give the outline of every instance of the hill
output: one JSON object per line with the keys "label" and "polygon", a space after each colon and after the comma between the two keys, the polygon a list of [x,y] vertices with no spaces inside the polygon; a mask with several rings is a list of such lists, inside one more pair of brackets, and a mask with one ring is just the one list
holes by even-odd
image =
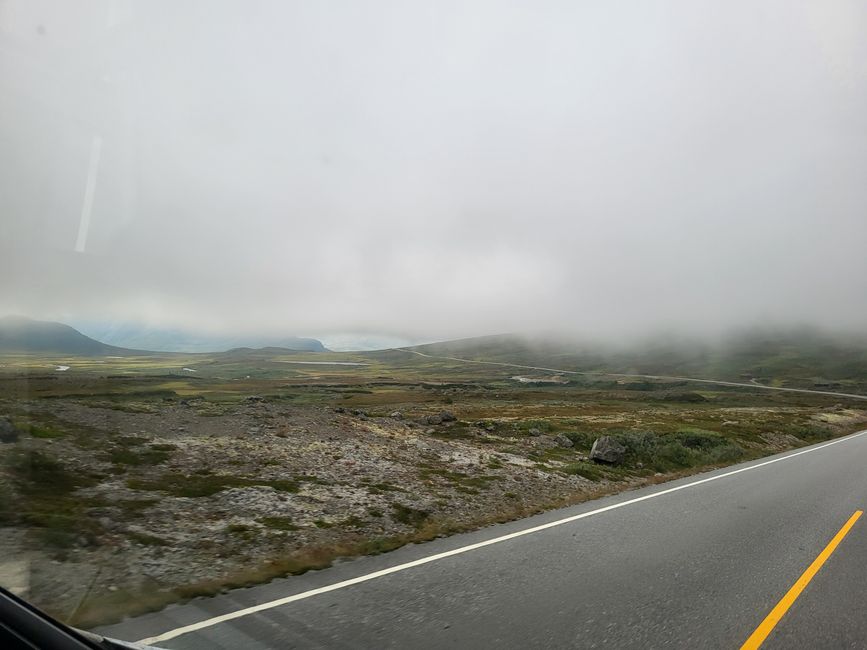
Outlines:
{"label": "hill", "polygon": [[105,344],[89,337],[67,325],[56,322],[40,321],[18,316],[0,317],[0,352],[41,352],[61,353],[69,355],[108,355],[118,353],[129,353],[130,350]]}
{"label": "hill", "polygon": [[766,329],[742,330],[715,341],[706,340],[662,337],[617,345],[609,343],[588,344],[553,338],[531,338],[514,335],[490,336],[417,346],[411,349],[430,355],[551,367],[566,370],[693,377],[741,381],[754,379],[763,383],[776,381],[818,386],[842,382],[854,386],[867,386],[867,338],[837,335],[806,328],[793,328],[788,330]]}

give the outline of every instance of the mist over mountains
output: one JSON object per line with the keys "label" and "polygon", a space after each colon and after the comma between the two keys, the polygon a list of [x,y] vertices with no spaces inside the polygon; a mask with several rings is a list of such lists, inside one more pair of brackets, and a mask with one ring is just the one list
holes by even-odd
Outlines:
{"label": "mist over mountains", "polygon": [[115,345],[127,348],[173,352],[219,352],[241,347],[258,348],[269,347],[312,352],[326,351],[325,346],[317,339],[292,336],[237,335],[227,334],[211,334],[179,329],[155,327],[132,323],[85,323],[77,325],[80,330],[93,338],[111,345]]}
{"label": "mist over mountains", "polygon": [[87,334],[63,323],[36,320],[20,316],[0,317],[0,352],[53,352],[72,355],[106,355],[148,352],[221,352],[237,348],[273,348],[283,350],[311,352],[327,351],[320,341],[310,338],[288,337],[277,338],[230,336],[211,336],[176,330],[166,330],[133,325],[92,327],[86,328]]}
{"label": "mist over mountains", "polygon": [[[867,336],[829,332],[809,327],[792,327],[783,329],[763,328],[733,330],[720,337],[649,336],[641,340],[595,340],[562,334],[502,334],[425,344],[407,348],[437,358],[452,358],[583,372],[758,381],[762,383],[797,380],[803,385],[820,387],[842,383],[859,387],[867,373]],[[153,329],[137,326],[106,328],[99,333],[102,340],[89,336],[65,324],[13,316],[0,319],[0,353],[64,354],[69,356],[126,355],[156,353],[255,353],[263,360],[289,352],[328,352],[327,348],[317,339],[295,337],[269,338],[265,337],[201,335],[181,331]],[[405,351],[388,348],[377,352],[362,353],[377,356],[406,355]]]}

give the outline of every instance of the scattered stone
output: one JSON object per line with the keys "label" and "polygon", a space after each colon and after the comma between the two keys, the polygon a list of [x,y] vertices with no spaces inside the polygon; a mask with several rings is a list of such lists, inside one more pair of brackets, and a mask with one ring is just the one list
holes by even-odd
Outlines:
{"label": "scattered stone", "polygon": [[252,395],[244,398],[244,402],[249,403],[261,403],[266,401],[264,397],[259,395]]}
{"label": "scattered stone", "polygon": [[333,409],[334,414],[335,413],[337,413],[341,414],[347,412],[345,411],[347,410],[342,407],[337,407]]}
{"label": "scattered stone", "polygon": [[437,425],[442,424],[443,420],[440,415],[430,415],[422,418],[422,423],[430,425]]}
{"label": "scattered stone", "polygon": [[594,441],[590,454],[590,459],[598,463],[617,464],[623,462],[626,452],[626,448],[610,436],[602,436]]}
{"label": "scattered stone", "polygon": [[394,418],[392,419],[402,420],[404,416],[403,415],[401,411],[392,411],[394,412],[390,413],[389,417]]}
{"label": "scattered stone", "polygon": [[530,428],[528,431],[528,435],[532,437],[538,437],[542,435],[541,430],[537,428],[533,427],[535,428]]}
{"label": "scattered stone", "polygon": [[795,447],[801,446],[804,442],[791,434],[778,433],[772,432],[760,433],[760,437],[767,445],[776,450],[783,450]]}
{"label": "scattered stone", "polygon": [[439,415],[441,422],[453,422],[457,420],[455,415],[449,411],[442,411]]}

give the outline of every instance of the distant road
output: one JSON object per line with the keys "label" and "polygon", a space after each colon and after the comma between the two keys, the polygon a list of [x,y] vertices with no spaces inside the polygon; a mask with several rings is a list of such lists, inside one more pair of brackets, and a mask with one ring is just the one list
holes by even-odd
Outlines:
{"label": "distant road", "polygon": [[859,518],[867,503],[867,431],[847,437],[680,480],[623,493],[514,522],[337,564],[333,567],[168,608],[99,630],[106,635],[175,649],[492,648],[499,650],[534,648],[744,648],[856,648],[867,648],[867,517]]}
{"label": "distant road", "polygon": [[752,380],[748,383],[686,377],[624,373],[614,373],[599,371],[577,371],[500,362],[473,360],[454,357],[430,355],[406,348],[395,348],[391,350],[406,352],[420,356],[433,359],[454,361],[473,364],[490,365],[543,371],[575,375],[653,379],[660,380],[675,380],[716,385],[762,389],[767,390],[824,395],[863,400],[867,400],[867,395],[853,394],[830,391],[822,391],[809,389],[767,386]]}

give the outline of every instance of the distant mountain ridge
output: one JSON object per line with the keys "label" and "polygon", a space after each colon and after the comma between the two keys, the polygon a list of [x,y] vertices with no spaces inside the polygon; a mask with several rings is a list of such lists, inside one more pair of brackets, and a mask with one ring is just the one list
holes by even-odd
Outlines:
{"label": "distant mountain ridge", "polygon": [[126,322],[110,322],[108,323],[76,323],[78,329],[97,340],[112,345],[139,350],[151,350],[163,352],[223,352],[237,348],[281,348],[303,352],[327,352],[325,346],[317,339],[291,336],[227,335],[202,333],[179,329],[171,329]]}
{"label": "distant mountain ridge", "polygon": [[249,337],[209,337],[171,330],[115,329],[107,332],[111,336],[88,336],[77,329],[63,323],[37,320],[21,316],[0,317],[0,352],[47,352],[74,355],[94,355],[139,354],[151,352],[223,352],[244,348],[265,348],[274,353],[278,351],[290,351],[323,352],[328,351],[320,341],[311,338],[287,337],[272,339]]}
{"label": "distant mountain ridge", "polygon": [[107,355],[132,352],[127,349],[106,344],[86,336],[77,330],[65,324],[56,322],[40,321],[20,316],[9,316],[0,318],[0,352],[52,352],[73,355]]}
{"label": "distant mountain ridge", "polygon": [[208,334],[176,329],[153,327],[132,323],[77,323],[77,327],[91,337],[110,345],[141,350],[196,353],[215,352],[223,352],[238,348],[279,348],[295,351],[322,352],[329,351],[318,339],[289,336],[224,335]]}

